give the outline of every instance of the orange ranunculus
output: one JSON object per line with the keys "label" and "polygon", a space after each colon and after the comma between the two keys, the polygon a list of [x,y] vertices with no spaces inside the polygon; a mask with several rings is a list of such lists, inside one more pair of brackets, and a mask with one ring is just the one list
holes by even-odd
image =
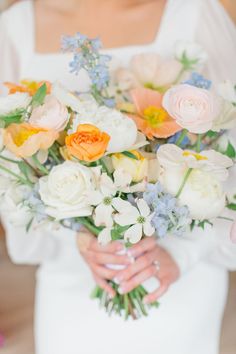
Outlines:
{"label": "orange ranunculus", "polygon": [[166,110],[162,106],[162,95],[158,92],[149,89],[143,88],[138,88],[131,91],[131,95],[136,108],[136,114],[129,115],[135,122],[139,130],[145,134],[149,139],[158,138],[167,138],[173,135],[182,129],[168,114]]}
{"label": "orange ranunculus", "polygon": [[24,158],[33,156],[35,153],[41,149],[44,150],[48,149],[55,141],[58,137],[58,132],[51,130],[47,130],[39,128],[36,128],[27,123],[20,124],[12,124],[7,127],[4,131],[3,136],[3,142],[7,149],[18,157]]}
{"label": "orange ranunculus", "polygon": [[47,94],[50,94],[51,90],[51,83],[47,81],[39,81],[41,82],[34,81],[22,80],[20,83],[20,85],[14,84],[15,83],[5,82],[4,84],[8,89],[9,90],[9,94],[13,94],[17,92],[23,92],[27,93],[31,96],[33,96],[40,87],[44,84],[46,84],[47,88]]}
{"label": "orange ranunculus", "polygon": [[77,127],[77,132],[66,137],[66,145],[69,153],[80,160],[88,162],[92,162],[97,160],[101,158],[104,154],[108,145],[110,139],[109,135],[104,132],[102,132],[96,127],[92,125],[88,124],[82,124]]}

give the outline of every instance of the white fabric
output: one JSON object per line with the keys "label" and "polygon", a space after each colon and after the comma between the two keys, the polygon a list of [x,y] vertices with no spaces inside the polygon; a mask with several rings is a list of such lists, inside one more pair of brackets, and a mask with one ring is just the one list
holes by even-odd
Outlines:
{"label": "white fabric", "polygon": [[[192,234],[180,239],[171,237],[161,240],[160,244],[171,253],[179,265],[183,274],[181,278],[161,300],[161,308],[152,312],[151,316],[135,323],[125,323],[117,318],[109,319],[103,312],[98,310],[97,303],[89,300],[89,293],[93,286],[89,270],[76,250],[74,233],[67,230],[52,231],[46,230],[26,235],[23,228],[14,228],[9,224],[7,215],[3,213],[3,221],[7,231],[9,253],[17,263],[42,263],[37,275],[36,316],[36,354],[72,354],[119,353],[140,354],[144,352],[150,354],[158,353],[165,354],[217,354],[221,319],[227,293],[227,274],[225,267],[236,270],[236,246],[229,241],[229,223],[219,220],[219,227],[212,229],[208,227],[205,231],[195,230]],[[235,61],[236,57],[236,32],[233,24],[217,0],[169,0],[156,40],[150,45],[119,48],[108,51],[115,57],[114,65],[127,62],[130,56],[139,52],[156,51],[168,56],[172,54],[175,42],[180,39],[196,40],[205,47],[209,54],[209,63],[207,71],[214,80],[230,79],[236,83]],[[0,17],[0,86],[3,81],[17,81],[22,78],[57,80],[62,82],[72,89],[82,89],[86,84],[86,76],[76,77],[68,73],[69,56],[60,54],[40,54],[34,52],[34,28],[33,1],[26,0],[14,5]],[[231,172],[232,183],[228,185],[229,190],[235,189],[235,171]],[[78,86],[82,81],[83,87]]]}

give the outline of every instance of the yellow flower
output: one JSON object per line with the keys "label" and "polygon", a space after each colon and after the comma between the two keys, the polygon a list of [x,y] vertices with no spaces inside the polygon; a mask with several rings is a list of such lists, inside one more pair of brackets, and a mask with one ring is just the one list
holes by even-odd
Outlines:
{"label": "yellow flower", "polygon": [[129,157],[121,153],[113,154],[112,157],[112,162],[114,169],[119,169],[119,168],[130,174],[133,182],[139,182],[148,177],[148,160],[141,155],[138,151],[131,151],[131,152],[136,158]]}

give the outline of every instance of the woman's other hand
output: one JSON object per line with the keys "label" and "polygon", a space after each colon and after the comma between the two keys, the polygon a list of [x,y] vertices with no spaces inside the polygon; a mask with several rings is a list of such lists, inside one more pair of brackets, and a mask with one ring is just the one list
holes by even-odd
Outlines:
{"label": "woman's other hand", "polygon": [[159,280],[160,286],[156,290],[145,297],[144,301],[147,303],[151,303],[155,301],[163,295],[167,291],[171,284],[175,282],[179,277],[180,273],[178,266],[168,252],[159,246],[158,245],[155,238],[151,237],[152,238],[146,238],[141,241],[129,249],[129,256],[135,257],[135,262],[122,271],[116,276],[116,280],[120,285],[120,293],[127,293],[150,278],[155,277]]}

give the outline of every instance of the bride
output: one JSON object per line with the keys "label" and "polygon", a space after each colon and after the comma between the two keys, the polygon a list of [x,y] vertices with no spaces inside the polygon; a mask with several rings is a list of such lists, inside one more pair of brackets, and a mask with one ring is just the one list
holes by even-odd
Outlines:
{"label": "bride", "polygon": [[[166,238],[156,243],[153,239],[145,240],[131,250],[137,261],[132,265],[128,256],[116,256],[117,244],[101,247],[93,236],[85,232],[78,235],[62,228],[56,231],[46,228],[27,234],[23,228],[15,228],[9,221],[9,214],[2,205],[2,221],[6,229],[8,249],[12,260],[17,263],[40,264],[37,274],[37,283],[35,309],[35,332],[36,354],[122,354],[218,354],[222,316],[227,296],[228,280],[227,269],[236,269],[236,245],[231,244],[229,238],[229,225],[220,219],[215,229],[196,230],[182,238]],[[165,56],[172,55],[176,40],[198,41],[208,53],[209,59],[206,75],[217,82],[226,79],[236,82],[235,62],[236,58],[236,31],[233,23],[218,0],[66,0],[22,0],[0,16],[0,85],[5,81],[19,81],[21,77],[41,80],[60,81],[69,88],[79,90],[83,87],[83,78],[74,76],[68,72],[69,57],[59,53],[59,39],[62,34],[72,34],[79,31],[91,37],[100,36],[108,53],[125,65],[133,54],[144,52],[157,52]],[[148,318],[126,322],[116,317],[108,318],[88,296],[95,281],[113,296],[113,292],[105,280],[116,277],[120,282],[120,291],[127,292],[152,275],[155,260],[159,262],[160,268],[157,275],[161,285],[146,300],[151,302],[160,297],[161,307],[151,312]],[[122,272],[108,270],[104,265],[108,263],[127,264],[127,269]],[[228,189],[236,188],[232,171]]]}

